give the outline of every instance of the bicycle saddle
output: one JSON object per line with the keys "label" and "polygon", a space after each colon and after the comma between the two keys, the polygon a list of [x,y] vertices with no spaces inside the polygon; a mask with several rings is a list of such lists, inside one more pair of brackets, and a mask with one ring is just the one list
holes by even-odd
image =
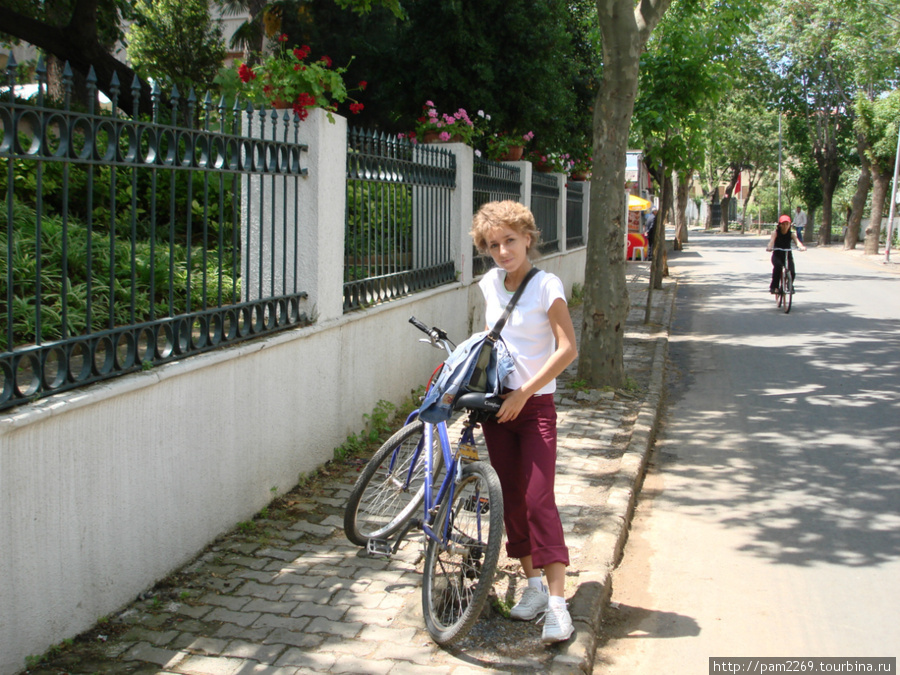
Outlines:
{"label": "bicycle saddle", "polygon": [[468,392],[459,396],[454,403],[454,409],[465,409],[482,411],[495,415],[499,411],[502,404],[502,399],[493,395],[479,392]]}

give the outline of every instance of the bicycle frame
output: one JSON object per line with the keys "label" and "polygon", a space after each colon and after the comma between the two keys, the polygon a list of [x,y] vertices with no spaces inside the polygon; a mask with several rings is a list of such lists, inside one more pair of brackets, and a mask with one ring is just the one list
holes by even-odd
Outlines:
{"label": "bicycle frame", "polygon": [[[425,453],[426,468],[424,482],[423,516],[421,527],[426,536],[445,546],[448,539],[441,534],[446,532],[449,522],[449,511],[447,515],[448,521],[439,525],[440,533],[435,531],[433,520],[436,516],[438,506],[445,499],[452,499],[456,485],[462,470],[463,463],[454,453],[446,423],[442,422],[436,424],[424,423],[423,436],[408,470],[407,481],[411,480],[414,469],[420,459],[423,449],[433,447],[435,429],[437,432],[444,464],[448,468],[435,497],[433,455],[430,451]],[[474,444],[474,426],[467,421],[457,448],[465,444]],[[407,417],[406,424],[413,422],[419,413],[417,409]],[[401,541],[410,527],[403,529],[397,543]],[[410,522],[410,526],[416,523],[413,518]]]}

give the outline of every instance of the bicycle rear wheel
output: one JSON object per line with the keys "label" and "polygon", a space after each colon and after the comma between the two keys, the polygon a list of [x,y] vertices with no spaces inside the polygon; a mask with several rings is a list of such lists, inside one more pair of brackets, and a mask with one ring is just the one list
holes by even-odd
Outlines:
{"label": "bicycle rear wheel", "polygon": [[429,540],[425,555],[422,597],[426,627],[437,645],[447,645],[465,636],[477,620],[492,585],[503,533],[503,504],[499,479],[494,468],[483,462],[474,462],[464,467],[452,499],[441,504],[434,529],[442,541]]}
{"label": "bicycle rear wheel", "polygon": [[[344,514],[344,531],[349,541],[360,546],[366,546],[369,539],[385,539],[399,530],[420,506],[424,497],[424,481],[426,466],[424,451],[424,424],[417,420],[402,428],[386,441],[367,464],[352,490]],[[433,469],[438,475],[443,460],[438,437],[435,432],[433,442]]]}
{"label": "bicycle rear wheel", "polygon": [[788,268],[786,266],[783,270],[783,277],[784,299],[783,307],[785,313],[789,313],[792,305],[793,290],[792,277]]}

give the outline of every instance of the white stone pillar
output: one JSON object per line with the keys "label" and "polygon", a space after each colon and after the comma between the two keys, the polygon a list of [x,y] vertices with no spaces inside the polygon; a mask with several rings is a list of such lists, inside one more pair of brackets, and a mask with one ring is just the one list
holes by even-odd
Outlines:
{"label": "white stone pillar", "polygon": [[557,215],[558,229],[557,227],[558,249],[560,253],[565,252],[566,248],[567,214],[567,184],[568,176],[564,173],[555,173],[556,178],[559,191],[559,199],[557,203]]}
{"label": "white stone pillar", "polygon": [[474,150],[468,145],[461,143],[449,143],[444,146],[456,156],[456,189],[452,192],[450,208],[450,221],[451,225],[450,246],[451,257],[456,266],[459,281],[466,285],[473,281],[473,246],[470,234],[473,213],[474,165]]}
{"label": "white stone pillar", "polygon": [[[242,251],[242,299],[251,301],[274,296],[306,291],[308,298],[302,310],[321,321],[338,318],[343,314],[343,287],[346,185],[347,125],[345,118],[315,108],[310,110],[308,118],[300,123],[296,138],[293,118],[285,129],[282,110],[273,128],[269,110],[263,125],[255,112],[251,123],[244,119],[244,135],[264,142],[253,146],[251,151],[257,159],[271,164],[299,166],[304,172],[301,176],[296,171],[245,174],[242,181],[241,247]],[[297,144],[306,144],[307,150],[302,152]]]}

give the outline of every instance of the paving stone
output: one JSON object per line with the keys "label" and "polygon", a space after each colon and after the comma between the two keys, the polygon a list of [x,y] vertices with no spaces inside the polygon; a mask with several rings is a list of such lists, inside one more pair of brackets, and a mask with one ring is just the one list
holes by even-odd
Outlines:
{"label": "paving stone", "polygon": [[265,645],[252,642],[238,641],[232,641],[222,650],[221,654],[226,657],[232,657],[253,660],[265,664],[272,664],[287,648],[282,645]]}
{"label": "paving stone", "polygon": [[238,611],[249,603],[251,598],[242,596],[238,596],[215,593],[208,593],[201,598],[201,602],[218,607],[223,607],[234,611]]}
{"label": "paving stone", "polygon": [[245,607],[245,611],[253,611],[274,614],[290,614],[296,607],[299,603],[295,601],[276,602],[255,598]]}
{"label": "paving stone", "polygon": [[363,659],[351,656],[342,655],[337,657],[336,661],[329,669],[329,673],[365,673],[368,675],[385,675],[390,672],[394,664],[390,661],[375,661]]}
{"label": "paving stone", "polygon": [[[310,623],[310,617],[302,616],[282,616],[267,614],[262,614],[258,620],[253,624],[252,628],[284,629],[297,632],[301,631]],[[323,610],[330,609],[323,606]]]}
{"label": "paving stone", "polygon": [[121,656],[123,661],[139,661],[151,663],[163,667],[175,666],[184,656],[183,652],[160,648],[146,642],[139,642]]}
{"label": "paving stone", "polygon": [[278,666],[296,666],[304,668],[308,668],[318,672],[328,672],[331,667],[335,662],[336,658],[334,654],[317,653],[299,649],[289,649],[286,653],[281,656],[275,665]]}
{"label": "paving stone", "polygon": [[322,633],[351,638],[358,635],[364,624],[360,622],[336,621],[331,621],[322,617],[317,617],[312,620],[306,630],[311,633]]}
{"label": "paving stone", "polygon": [[178,665],[178,671],[187,675],[237,675],[241,670],[247,666],[247,662],[242,659],[218,658],[203,656],[191,656]]}
{"label": "paving stone", "polygon": [[300,603],[291,613],[291,617],[321,617],[335,621],[340,620],[347,610],[345,607],[326,605],[321,605],[313,603]]}
{"label": "paving stone", "polygon": [[123,639],[136,642],[146,642],[156,646],[163,646],[168,644],[178,637],[178,631],[171,630],[162,632],[147,629],[143,627],[134,627],[127,632],[123,637]]}
{"label": "paving stone", "polygon": [[302,648],[315,648],[322,644],[326,638],[324,635],[283,629],[274,629],[265,640],[263,644],[278,644]]}
{"label": "paving stone", "polygon": [[217,608],[206,617],[206,621],[218,621],[232,623],[241,626],[249,626],[259,617],[259,613],[253,613],[233,611],[222,608]]}
{"label": "paving stone", "polygon": [[234,591],[234,595],[239,596],[244,596],[248,595],[272,601],[277,601],[281,599],[284,594],[286,589],[281,586],[275,586],[268,584],[264,584],[253,581],[248,581],[239,588]]}
{"label": "paving stone", "polygon": [[[224,623],[214,632],[213,637],[227,639],[239,639],[257,642],[262,642],[273,632],[271,627],[252,625],[248,627],[240,626],[230,623]],[[254,623],[258,623],[264,617],[269,615],[263,615]]]}

